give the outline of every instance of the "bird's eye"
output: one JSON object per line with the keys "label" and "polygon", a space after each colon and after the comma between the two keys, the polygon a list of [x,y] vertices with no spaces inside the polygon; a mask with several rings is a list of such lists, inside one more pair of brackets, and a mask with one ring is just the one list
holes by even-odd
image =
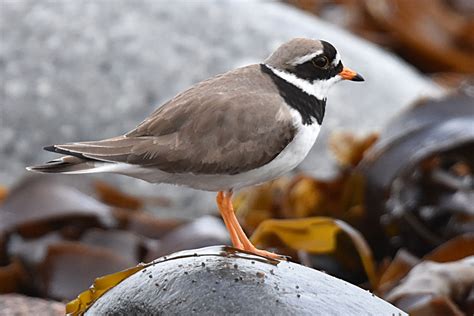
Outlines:
{"label": "bird's eye", "polygon": [[322,68],[326,68],[328,66],[329,62],[326,56],[318,56],[312,60],[312,63],[317,67]]}

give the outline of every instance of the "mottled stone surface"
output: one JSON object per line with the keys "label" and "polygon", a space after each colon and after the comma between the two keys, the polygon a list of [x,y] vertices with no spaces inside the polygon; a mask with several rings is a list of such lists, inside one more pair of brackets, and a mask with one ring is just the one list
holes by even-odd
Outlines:
{"label": "mottled stone surface", "polygon": [[47,316],[60,316],[64,315],[65,311],[65,307],[63,303],[43,299],[39,298],[35,298],[26,296],[19,294],[12,293],[8,294],[4,294],[0,295],[0,315],[24,315]]}
{"label": "mottled stone surface", "polygon": [[168,257],[157,259],[155,264],[135,273],[110,290],[93,304],[85,315],[193,315],[314,315],[407,315],[402,311],[365,290],[316,270],[289,262],[271,262],[262,258],[238,252],[234,249],[223,247],[209,247],[174,254]]}
{"label": "mottled stone surface", "polygon": [[[24,166],[49,160],[55,155],[41,151],[43,145],[80,140],[90,140],[119,135],[131,129],[158,105],[195,82],[238,66],[261,61],[279,44],[291,38],[300,36],[326,39],[334,44],[342,54],[345,64],[359,71],[366,79],[364,85],[345,81],[331,91],[322,135],[314,149],[300,168],[322,176],[330,174],[332,162],[325,148],[327,135],[332,130],[341,128],[365,132],[380,128],[394,114],[422,95],[436,93],[440,90],[398,59],[374,46],[316,18],[279,3],[236,1],[164,1],[142,0],[62,1],[2,0],[0,12],[0,136],[0,183],[10,185],[24,172]],[[154,193],[171,196],[176,202],[170,209],[175,211],[189,209],[199,213],[213,207],[213,194],[181,189],[163,185],[156,187],[137,181],[112,176],[112,180],[128,186],[128,191]]]}

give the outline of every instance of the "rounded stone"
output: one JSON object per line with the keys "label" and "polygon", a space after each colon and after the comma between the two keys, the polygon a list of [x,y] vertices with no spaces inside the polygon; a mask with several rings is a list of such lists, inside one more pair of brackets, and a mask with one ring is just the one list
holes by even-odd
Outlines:
{"label": "rounded stone", "polygon": [[404,312],[365,290],[316,270],[289,262],[271,261],[226,247],[218,246],[180,252],[173,255],[155,260],[155,263],[133,274],[101,296],[87,311],[85,315],[257,315],[406,315]]}

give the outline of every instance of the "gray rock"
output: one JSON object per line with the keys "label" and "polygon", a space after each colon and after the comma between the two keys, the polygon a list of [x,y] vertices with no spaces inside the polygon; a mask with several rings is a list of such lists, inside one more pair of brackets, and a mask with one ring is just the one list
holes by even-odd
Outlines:
{"label": "gray rock", "polygon": [[[54,156],[41,150],[44,145],[81,140],[93,140],[122,134],[135,126],[158,105],[195,82],[239,66],[261,61],[282,42],[294,37],[322,38],[334,43],[341,53],[345,64],[359,71],[367,79],[365,84],[341,83],[330,94],[323,132],[315,148],[300,168],[320,176],[330,176],[333,164],[326,147],[326,139],[330,131],[340,128],[363,132],[379,129],[394,114],[420,96],[440,93],[440,89],[397,58],[369,43],[304,13],[280,3],[224,1],[179,1],[169,5],[159,1],[148,0],[126,1],[67,1],[5,0],[1,2],[0,19],[1,44],[0,49],[0,134],[2,138],[0,145],[0,183],[10,185],[24,172],[24,166],[49,160]],[[181,216],[199,213],[214,208],[214,194],[161,185],[157,187],[122,177],[102,176],[122,184],[128,191],[171,196],[176,202],[168,210]]]}
{"label": "gray rock", "polygon": [[65,305],[62,303],[50,300],[42,299],[14,293],[8,294],[0,294],[0,309],[3,315],[10,315],[33,314],[37,316],[60,316],[64,315]]}
{"label": "gray rock", "polygon": [[226,247],[209,247],[200,249],[176,253],[168,257],[157,259],[154,264],[133,274],[108,291],[89,308],[85,315],[203,315],[407,315],[402,311],[365,290],[316,270],[289,262],[273,262]]}

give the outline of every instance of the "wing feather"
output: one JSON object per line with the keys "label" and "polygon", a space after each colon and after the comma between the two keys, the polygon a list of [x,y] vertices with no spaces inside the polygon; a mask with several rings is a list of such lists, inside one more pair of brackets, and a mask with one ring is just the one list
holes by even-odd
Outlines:
{"label": "wing feather", "polygon": [[155,167],[167,172],[205,174],[233,174],[250,170],[266,164],[279,154],[293,138],[296,131],[290,114],[272,81],[259,71],[260,67],[256,65],[238,69],[233,72],[218,76],[198,84],[166,103],[152,114],[135,129],[123,136],[99,141],[64,144],[55,146],[55,151],[82,156],[86,158],[111,162],[122,162],[149,167]]}

